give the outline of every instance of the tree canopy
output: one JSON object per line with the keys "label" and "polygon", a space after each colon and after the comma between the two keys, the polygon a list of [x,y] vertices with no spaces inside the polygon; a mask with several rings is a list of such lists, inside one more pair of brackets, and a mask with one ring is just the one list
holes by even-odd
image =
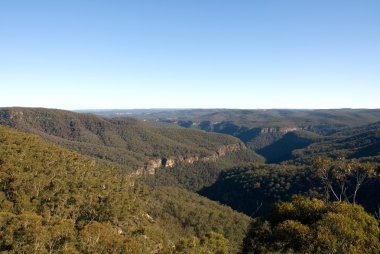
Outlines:
{"label": "tree canopy", "polygon": [[364,211],[363,207],[345,202],[341,202],[325,203],[324,201],[301,196],[295,196],[288,202],[282,202],[276,203],[274,207],[266,218],[257,219],[251,224],[251,228],[244,242],[242,253],[326,253],[343,253],[358,254],[363,253],[374,254],[380,252],[380,230],[376,219]]}

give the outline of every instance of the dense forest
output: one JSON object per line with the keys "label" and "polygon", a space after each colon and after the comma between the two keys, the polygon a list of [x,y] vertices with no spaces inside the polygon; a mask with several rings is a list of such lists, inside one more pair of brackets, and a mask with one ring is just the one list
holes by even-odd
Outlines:
{"label": "dense forest", "polygon": [[[1,229],[0,250],[10,253],[171,253],[177,252],[176,245],[180,246],[181,252],[186,253],[186,242],[200,239],[199,247],[224,248],[229,251],[237,251],[246,233],[250,218],[231,209],[184,190],[165,188],[156,188],[153,192],[145,187],[132,184],[134,179],[118,169],[60,147],[46,143],[33,135],[23,133],[0,126],[0,168],[1,178],[0,201],[0,225]],[[219,246],[218,241],[222,241],[226,246]]]}
{"label": "dense forest", "polygon": [[346,158],[354,158],[364,160],[368,160],[380,162],[379,158],[380,148],[380,122],[375,123],[354,128],[350,128],[333,133],[335,134],[330,135],[320,142],[311,145],[303,149],[295,150],[293,154],[297,161],[305,162],[316,156],[327,156],[333,158],[345,157]]}
{"label": "dense forest", "polygon": [[7,253],[248,253],[380,253],[380,176],[380,110],[322,110],[318,111],[286,110],[251,111],[243,110],[135,111],[126,117],[120,112],[101,112],[97,115],[39,108],[1,108],[0,116],[0,253]]}

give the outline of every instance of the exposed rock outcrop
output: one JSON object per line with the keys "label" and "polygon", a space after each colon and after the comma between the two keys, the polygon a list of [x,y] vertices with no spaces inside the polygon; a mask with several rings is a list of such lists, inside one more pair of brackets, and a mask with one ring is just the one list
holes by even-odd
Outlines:
{"label": "exposed rock outcrop", "polygon": [[247,149],[243,143],[239,143],[235,144],[231,144],[219,147],[214,153],[208,156],[201,157],[197,155],[191,156],[185,157],[187,156],[179,156],[166,158],[154,159],[149,161],[145,163],[144,167],[137,170],[131,176],[141,176],[145,174],[153,175],[157,169],[161,167],[170,168],[180,163],[187,163],[192,164],[199,161],[201,162],[205,162],[209,161],[214,162],[218,160],[219,158],[224,156],[230,153],[236,152],[240,150]]}
{"label": "exposed rock outcrop", "polygon": [[294,127],[271,127],[267,128],[261,128],[260,134],[261,133],[285,133],[283,134],[290,132],[298,130],[300,128]]}

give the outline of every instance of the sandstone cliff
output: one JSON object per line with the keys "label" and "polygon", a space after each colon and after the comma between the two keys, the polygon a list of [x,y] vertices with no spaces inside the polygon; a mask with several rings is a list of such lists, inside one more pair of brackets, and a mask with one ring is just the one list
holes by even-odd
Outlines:
{"label": "sandstone cliff", "polygon": [[132,172],[132,176],[141,176],[145,174],[149,174],[151,175],[155,174],[156,169],[161,167],[170,168],[180,163],[187,163],[192,164],[199,161],[202,162],[210,161],[213,162],[217,161],[219,158],[224,156],[230,153],[236,152],[245,149],[247,149],[243,143],[237,143],[235,144],[231,144],[219,147],[214,153],[208,156],[202,157],[195,155],[186,157],[184,156],[179,156],[164,158],[160,158],[151,160],[147,162],[143,168],[140,168],[133,173]]}

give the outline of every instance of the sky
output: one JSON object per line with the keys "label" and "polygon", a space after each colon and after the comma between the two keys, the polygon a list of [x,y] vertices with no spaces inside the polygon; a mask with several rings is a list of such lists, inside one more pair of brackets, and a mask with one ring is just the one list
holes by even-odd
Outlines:
{"label": "sky", "polygon": [[68,109],[192,108],[380,108],[380,0],[235,0],[63,0],[59,1],[0,0],[0,107],[13,106],[42,107]]}

